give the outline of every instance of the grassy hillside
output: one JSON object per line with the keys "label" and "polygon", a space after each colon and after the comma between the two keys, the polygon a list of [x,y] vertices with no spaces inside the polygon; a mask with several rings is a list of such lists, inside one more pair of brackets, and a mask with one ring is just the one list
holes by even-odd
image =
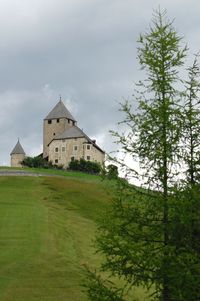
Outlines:
{"label": "grassy hillside", "polygon": [[[80,267],[86,263],[92,266],[97,266],[100,260],[99,256],[94,254],[94,250],[91,245],[94,235],[96,227],[96,221],[99,215],[110,203],[111,196],[107,194],[104,184],[99,181],[94,176],[94,181],[85,179],[77,179],[48,177],[0,177],[0,301],[31,301],[35,300],[46,301],[86,301],[87,299],[80,286],[81,278],[82,277]],[[138,300],[142,300],[141,296]]]}
{"label": "grassy hillside", "polygon": [[30,300],[72,300],[87,300],[81,292],[79,285],[81,278],[79,267],[84,263],[95,264],[99,259],[93,255],[93,251],[91,245],[95,229],[95,221],[99,213],[109,200],[109,196],[105,193],[102,185],[88,183],[84,181],[67,180],[58,178],[0,177],[0,300]]}

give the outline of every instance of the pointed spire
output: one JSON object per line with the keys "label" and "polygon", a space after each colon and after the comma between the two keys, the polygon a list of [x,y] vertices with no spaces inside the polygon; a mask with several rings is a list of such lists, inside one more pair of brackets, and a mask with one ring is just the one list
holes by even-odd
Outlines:
{"label": "pointed spire", "polygon": [[15,146],[10,155],[17,154],[21,154],[25,155],[25,152],[19,141],[19,137],[17,143]]}
{"label": "pointed spire", "polygon": [[55,119],[60,118],[65,118],[69,119],[73,121],[76,121],[69,111],[68,111],[63,102],[61,98],[61,97],[60,95],[60,99],[59,101],[56,105],[46,117],[45,120]]}

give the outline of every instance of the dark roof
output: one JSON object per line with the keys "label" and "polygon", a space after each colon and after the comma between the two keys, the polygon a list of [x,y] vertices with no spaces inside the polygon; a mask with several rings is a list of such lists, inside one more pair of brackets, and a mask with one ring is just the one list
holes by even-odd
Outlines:
{"label": "dark roof", "polygon": [[64,131],[63,133],[56,136],[54,138],[49,144],[54,140],[68,139],[73,138],[82,138],[82,137],[87,139],[89,143],[90,143],[99,150],[104,153],[106,153],[94,142],[96,141],[91,140],[81,129],[76,126],[72,126]]}
{"label": "dark roof", "polygon": [[25,155],[25,154],[24,150],[19,141],[19,139],[17,143],[15,146],[10,155],[17,154],[21,154]]}
{"label": "dark roof", "polygon": [[80,130],[77,126],[73,126],[67,129],[61,134],[57,135],[54,139],[54,140],[67,139],[72,138],[76,138],[87,137],[88,138],[81,129]]}
{"label": "dark roof", "polygon": [[62,101],[60,100],[56,105],[46,117],[44,120],[55,119],[62,118],[66,118],[71,120],[76,121],[69,111],[67,109]]}

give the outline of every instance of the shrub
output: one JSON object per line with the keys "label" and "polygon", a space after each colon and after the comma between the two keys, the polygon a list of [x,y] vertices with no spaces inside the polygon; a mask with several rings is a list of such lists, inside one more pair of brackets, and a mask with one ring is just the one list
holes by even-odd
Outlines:
{"label": "shrub", "polygon": [[75,160],[70,162],[69,165],[68,169],[76,171],[80,171],[89,173],[94,174],[99,174],[101,170],[101,167],[99,163],[95,162],[87,161],[83,159],[79,159],[81,160]]}
{"label": "shrub", "polygon": [[118,167],[115,165],[111,164],[107,166],[106,171],[106,175],[108,179],[117,179],[118,177]]}
{"label": "shrub", "polygon": [[44,168],[48,168],[52,167],[52,163],[47,161],[43,158],[39,156],[35,156],[37,157],[28,157],[24,158],[23,162],[22,160],[22,165],[25,166],[29,167]]}

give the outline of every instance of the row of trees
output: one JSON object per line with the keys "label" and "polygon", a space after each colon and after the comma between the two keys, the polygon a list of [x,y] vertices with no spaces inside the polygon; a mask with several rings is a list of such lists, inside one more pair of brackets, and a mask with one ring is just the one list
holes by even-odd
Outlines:
{"label": "row of trees", "polygon": [[128,172],[138,179],[144,184],[142,188],[137,188],[120,179],[112,210],[105,215],[100,223],[96,244],[98,251],[104,254],[105,260],[102,266],[102,271],[110,272],[112,276],[118,276],[124,284],[121,288],[92,271],[87,270],[87,280],[85,284],[90,300],[101,301],[105,300],[114,301],[126,300],[126,294],[132,294],[131,300],[134,300],[134,286],[141,286],[146,288],[149,293],[149,300],[178,301],[200,300],[200,178],[199,174],[200,162],[200,74],[198,62],[198,55],[195,56],[192,66],[187,69],[188,73],[187,81],[179,76],[184,69],[185,59],[188,51],[187,47],[181,46],[181,39],[164,13],[157,11],[149,31],[139,37],[138,57],[141,67],[145,71],[146,79],[138,83],[135,95],[138,105],[137,111],[133,108],[131,103],[125,102],[121,108],[125,115],[124,123],[127,129],[126,133],[112,132],[124,152],[139,162],[140,171],[129,168]]}

